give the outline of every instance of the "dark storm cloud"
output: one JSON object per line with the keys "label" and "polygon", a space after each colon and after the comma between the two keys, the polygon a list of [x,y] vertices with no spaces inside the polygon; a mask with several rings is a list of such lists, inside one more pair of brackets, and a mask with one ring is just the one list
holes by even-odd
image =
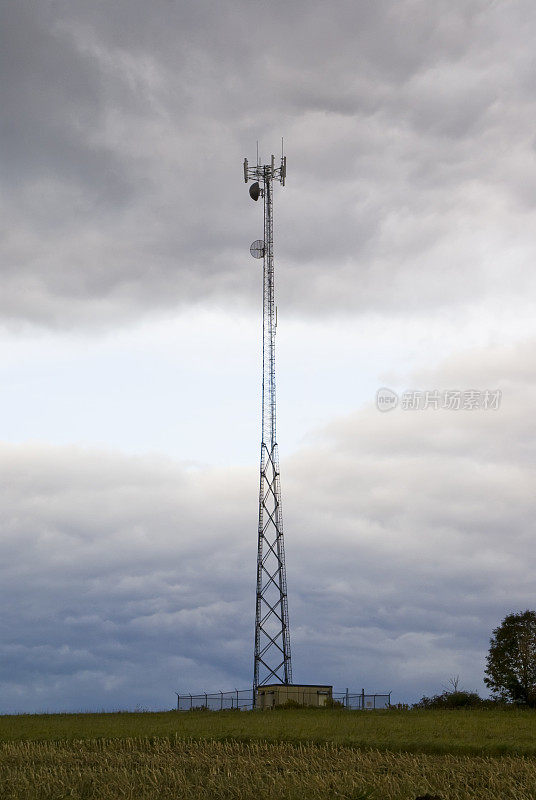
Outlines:
{"label": "dark storm cloud", "polygon": [[[246,598],[251,592],[252,575],[236,567],[244,561],[245,537],[231,536],[233,523],[242,531],[247,528],[247,516],[240,520],[239,500],[244,493],[206,472],[201,477],[162,461],[126,459],[108,454],[27,446],[4,450],[4,474],[10,474],[2,492],[3,599],[1,681],[5,688],[4,709],[119,706],[153,703],[172,706],[174,689],[199,684],[200,679],[219,684],[232,682],[230,670],[246,673],[247,648],[241,639],[251,626]],[[205,513],[212,502],[214,511]]]}
{"label": "dark storm cloud", "polygon": [[[460,674],[465,685],[482,690],[483,663],[491,630],[507,612],[533,605],[534,454],[536,442],[532,410],[536,401],[536,380],[526,363],[534,363],[534,342],[522,346],[469,353],[447,362],[433,374],[416,376],[422,389],[455,385],[502,387],[503,399],[500,411],[379,412],[367,407],[320,430],[309,446],[283,462],[282,477],[285,512],[288,578],[295,680],[332,682],[340,689],[394,690],[394,700],[411,700],[441,689],[451,675]],[[26,445],[2,448],[0,593],[2,603],[0,677],[4,711],[71,708],[172,707],[174,691],[246,688],[250,682],[256,542],[255,470],[223,469],[193,470],[162,459],[128,458],[110,453]]]}
{"label": "dark storm cloud", "polygon": [[268,156],[285,134],[289,159],[289,182],[276,201],[277,253],[286,271],[280,294],[299,313],[343,310],[432,308],[511,288],[513,275],[521,291],[534,288],[524,264],[535,255],[529,231],[534,222],[534,68],[532,56],[535,11],[528,2],[415,2],[261,3],[144,3],[29,2],[2,4],[3,212],[5,232],[1,262],[3,289],[0,311],[4,319],[27,319],[57,326],[108,322],[165,307],[195,302],[248,301],[259,286],[246,247],[261,231],[260,209],[250,202],[240,176],[242,156],[254,157],[255,139],[260,139],[262,156]]}

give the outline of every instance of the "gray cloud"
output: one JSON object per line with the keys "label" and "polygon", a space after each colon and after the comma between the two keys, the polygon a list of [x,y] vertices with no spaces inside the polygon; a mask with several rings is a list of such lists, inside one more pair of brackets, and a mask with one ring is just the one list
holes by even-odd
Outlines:
{"label": "gray cloud", "polygon": [[[491,630],[509,610],[532,606],[535,435],[532,410],[535,404],[534,341],[518,346],[463,353],[431,373],[415,376],[416,388],[502,388],[503,399],[500,411],[379,412],[366,407],[312,435],[309,445],[283,461],[282,479],[287,537],[287,562],[295,679],[302,682],[327,681],[341,688],[393,689],[395,700],[415,700],[423,693],[439,690],[452,674],[460,674],[465,685],[482,690],[483,663]],[[66,708],[171,707],[174,692],[247,686],[251,676],[256,514],[256,469],[194,469],[164,459],[130,458],[111,453],[26,445],[1,448],[1,536],[2,652],[0,677],[4,711]]]}
{"label": "gray cloud", "polygon": [[[241,519],[239,501],[245,493],[209,471],[198,476],[165,461],[123,458],[105,453],[29,446],[3,449],[3,471],[10,476],[2,491],[3,607],[3,644],[2,673],[4,709],[119,706],[142,704],[172,705],[174,688],[197,684],[200,678],[219,685],[232,680],[230,669],[246,672],[247,654],[241,638],[250,626],[244,603],[252,576],[235,568],[243,561],[244,537],[231,537],[234,526],[244,532],[248,517]],[[237,488],[244,483],[238,473]]]}
{"label": "gray cloud", "polygon": [[258,294],[258,278],[246,249],[261,230],[260,209],[251,204],[239,175],[244,154],[251,158],[257,137],[265,157],[285,134],[289,159],[289,183],[276,200],[277,251],[284,274],[280,298],[294,313],[419,310],[446,307],[494,294],[533,291],[533,278],[524,265],[534,257],[534,120],[532,40],[535,10],[526,2],[503,4],[484,1],[429,4],[415,1],[320,4],[231,2],[218,9],[206,3],[114,3],[112,7],[60,0],[46,4],[25,1],[1,6],[6,42],[2,58],[4,240],[1,260],[4,291],[0,309],[4,321],[27,320],[49,325],[107,324],[186,303],[245,303]]}

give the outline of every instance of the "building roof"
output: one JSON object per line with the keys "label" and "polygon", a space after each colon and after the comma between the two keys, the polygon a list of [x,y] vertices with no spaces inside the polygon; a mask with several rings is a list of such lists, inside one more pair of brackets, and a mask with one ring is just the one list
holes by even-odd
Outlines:
{"label": "building roof", "polygon": [[265,689],[280,688],[320,688],[333,689],[332,685],[316,684],[291,684],[275,683],[273,684],[264,684],[257,687],[257,690]]}

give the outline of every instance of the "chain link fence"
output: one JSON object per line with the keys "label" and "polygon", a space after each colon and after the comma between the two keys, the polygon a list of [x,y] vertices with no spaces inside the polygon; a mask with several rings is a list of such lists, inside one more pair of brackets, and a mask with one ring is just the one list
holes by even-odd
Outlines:
{"label": "chain link fence", "polygon": [[[252,689],[246,690],[223,691],[194,694],[176,692],[178,711],[203,710],[217,711],[230,710],[250,710],[254,707]],[[359,693],[351,692],[347,689],[343,692],[333,692],[333,700],[337,707],[343,707],[349,710],[369,710],[389,708],[390,704],[391,693],[381,694],[368,694],[363,690]],[[303,704],[303,694],[297,686],[295,694],[292,698],[295,702]]]}
{"label": "chain link fence", "polygon": [[177,710],[182,711],[186,711],[200,709],[213,711],[226,710],[251,710],[253,707],[253,696],[251,688],[250,690],[238,690],[223,692],[224,691],[196,694],[182,694],[176,693],[177,697]]}
{"label": "chain link fence", "polygon": [[333,692],[333,700],[340,703],[346,708],[352,710],[364,710],[385,709],[390,707],[390,703],[391,692],[384,694],[368,694],[363,690],[359,693],[350,692],[348,689],[344,692]]}

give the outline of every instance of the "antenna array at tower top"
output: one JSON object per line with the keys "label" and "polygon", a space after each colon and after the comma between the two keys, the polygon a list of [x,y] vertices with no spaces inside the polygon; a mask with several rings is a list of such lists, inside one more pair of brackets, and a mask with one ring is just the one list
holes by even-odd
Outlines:
{"label": "antenna array at tower top", "polygon": [[269,178],[273,180],[279,180],[283,186],[285,185],[286,173],[286,156],[282,155],[279,166],[275,167],[275,156],[272,154],[270,163],[265,165],[258,164],[255,166],[249,166],[247,157],[244,160],[244,179],[246,183],[250,180],[260,181]]}

